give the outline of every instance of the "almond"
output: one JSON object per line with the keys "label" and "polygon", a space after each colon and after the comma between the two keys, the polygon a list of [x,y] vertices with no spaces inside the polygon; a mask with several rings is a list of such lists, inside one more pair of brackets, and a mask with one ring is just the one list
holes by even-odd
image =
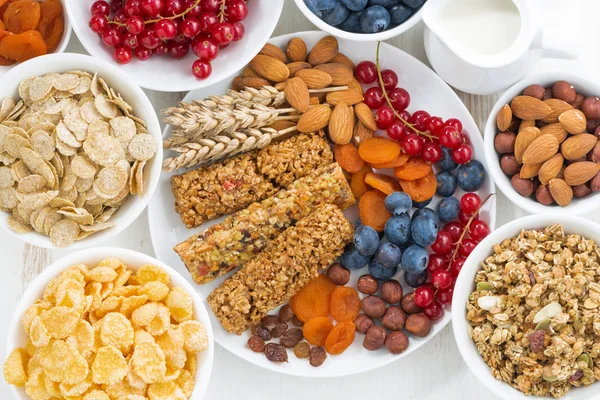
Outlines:
{"label": "almond", "polygon": [[352,81],[353,75],[353,70],[343,64],[339,63],[324,63],[326,64],[321,64],[314,67],[315,69],[327,72],[332,78],[332,85],[348,85]]}
{"label": "almond", "polygon": [[331,115],[328,128],[331,141],[336,144],[344,144],[349,143],[352,138],[354,127],[355,118],[354,115],[353,108],[347,105],[341,100],[335,107]]}
{"label": "almond", "polygon": [[284,52],[278,47],[272,44],[268,43],[266,43],[260,51],[259,54],[261,54],[275,58],[283,62],[287,62],[287,58]]}
{"label": "almond", "polygon": [[353,141],[354,146],[358,146],[365,141],[373,137],[374,131],[364,126],[364,124],[360,120],[355,123],[352,142]]}
{"label": "almond", "polygon": [[349,89],[353,89],[354,90],[362,95],[364,94],[362,85],[361,85],[355,77],[353,77],[351,82],[348,85]]}
{"label": "almond", "polygon": [[242,72],[242,78],[252,77],[256,78],[260,78],[260,77],[250,66],[246,66]]}
{"label": "almond", "polygon": [[285,83],[287,82],[279,82],[275,84],[274,85],[275,89],[277,89],[279,91],[283,91],[285,87]]}
{"label": "almond", "polygon": [[306,62],[300,61],[296,62],[292,62],[287,64],[287,66],[290,72],[291,77],[295,76],[298,71],[312,68],[311,65]]}
{"label": "almond", "polygon": [[549,159],[556,154],[559,148],[558,140],[552,135],[539,135],[526,149],[522,157],[523,164],[537,164],[542,163]]}
{"label": "almond", "polygon": [[372,111],[365,103],[361,102],[354,105],[354,111],[357,117],[361,123],[369,129],[374,131],[377,130],[377,127]]}
{"label": "almond", "polygon": [[564,207],[568,205],[572,201],[573,195],[573,190],[563,179],[555,178],[549,181],[549,189],[552,196],[555,202],[559,205]]}
{"label": "almond", "polygon": [[288,79],[285,84],[284,92],[286,99],[291,106],[297,110],[301,112],[306,112],[310,105],[310,95],[306,83],[301,79],[297,77],[293,77],[295,78]]}
{"label": "almond", "polygon": [[363,95],[352,89],[346,89],[348,90],[336,91],[327,93],[326,98],[327,102],[332,105],[336,105],[342,101],[349,105],[353,105],[363,101]]}
{"label": "almond", "polygon": [[542,119],[545,122],[550,123],[554,123],[558,122],[558,117],[564,112],[574,108],[571,105],[562,100],[553,98],[542,101],[551,108],[551,112],[549,115]]}
{"label": "almond", "polygon": [[329,61],[335,63],[340,63],[344,64],[350,68],[354,71],[355,67],[355,65],[353,61],[341,52],[339,52]]}
{"label": "almond", "polygon": [[302,62],[306,61],[307,55],[307,48],[306,44],[303,39],[295,37],[291,39],[287,44],[286,51],[287,57],[293,62]]}
{"label": "almond", "polygon": [[264,86],[268,86],[269,82],[263,78],[257,77],[235,77],[232,82],[232,90],[240,91],[247,87],[257,88],[259,89]]}
{"label": "almond", "polygon": [[332,77],[327,73],[323,71],[312,69],[304,69],[296,72],[295,76],[301,78],[306,84],[309,89],[321,89],[330,86],[332,81]]}
{"label": "almond", "polygon": [[259,75],[271,81],[278,82],[284,82],[289,76],[289,70],[285,64],[280,60],[273,57],[260,54],[257,54],[250,62],[250,67]]}
{"label": "almond", "polygon": [[320,101],[318,97],[315,97],[311,96],[310,99],[310,105],[315,105],[320,104]]}
{"label": "almond", "polygon": [[512,111],[509,105],[505,104],[500,110],[497,115],[496,123],[498,128],[500,132],[504,132],[508,130],[512,121]]}
{"label": "almond", "polygon": [[306,112],[302,115],[298,121],[297,127],[298,131],[303,133],[314,132],[318,130],[326,127],[329,123],[332,113],[331,108],[327,105],[322,104],[320,105],[316,105],[310,106]]}
{"label": "almond", "polygon": [[339,49],[338,42],[336,38],[332,36],[326,36],[319,40],[313,47],[311,51],[308,56],[308,62],[313,66],[329,62],[337,55]]}
{"label": "almond", "polygon": [[282,130],[296,126],[296,121],[286,120],[278,120],[273,123],[268,127],[276,130]]}
{"label": "almond", "polygon": [[564,163],[564,159],[562,155],[558,153],[543,163],[538,173],[539,181],[544,185],[548,183],[552,179],[558,176]]}
{"label": "almond", "polygon": [[576,160],[585,156],[588,152],[592,150],[596,143],[598,139],[594,135],[590,134],[580,134],[567,138],[561,145],[561,152],[566,160]]}
{"label": "almond", "polygon": [[535,127],[530,127],[524,129],[518,133],[515,142],[514,154],[517,161],[520,165],[522,162],[522,157],[525,152],[526,148],[540,135],[540,130]]}
{"label": "almond", "polygon": [[593,178],[597,174],[600,169],[600,165],[590,161],[583,161],[579,162],[576,162],[567,166],[564,172],[564,181],[571,186],[575,186],[583,184],[587,182]]}
{"label": "almond", "polygon": [[540,163],[536,164],[524,164],[521,169],[519,174],[520,178],[525,179],[529,179],[539,175],[538,174],[541,168],[542,164],[543,163]]}
{"label": "almond", "polygon": [[541,134],[550,134],[557,138],[558,142],[561,143],[566,139],[567,135],[567,133],[560,123],[552,123],[554,124],[549,124],[542,127],[540,129]]}
{"label": "almond", "polygon": [[522,120],[519,125],[519,127],[518,132],[519,132],[523,129],[529,127],[536,127],[536,125],[535,120]]}
{"label": "almond", "polygon": [[559,123],[568,133],[573,134],[580,134],[585,132],[587,124],[586,115],[581,111],[576,109],[572,109],[562,113],[558,118]]}
{"label": "almond", "polygon": [[517,96],[512,100],[511,105],[512,113],[519,118],[525,120],[535,120],[542,119],[548,116],[552,111],[549,105],[548,105],[534,97],[528,96]]}

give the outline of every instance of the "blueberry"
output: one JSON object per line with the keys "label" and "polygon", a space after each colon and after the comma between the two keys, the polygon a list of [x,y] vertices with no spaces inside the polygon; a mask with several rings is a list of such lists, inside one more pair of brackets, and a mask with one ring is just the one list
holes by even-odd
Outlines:
{"label": "blueberry", "polygon": [[322,16],[322,12],[315,7],[315,0],[304,0],[305,2],[305,3],[311,12],[312,12],[316,15],[321,18]]}
{"label": "blueberry", "polygon": [[386,208],[389,212],[394,214],[399,215],[408,211],[412,206],[412,201],[409,195],[403,192],[393,192],[385,198],[384,203]]}
{"label": "blueberry", "polygon": [[393,216],[389,218],[385,225],[384,230],[385,237],[392,243],[400,246],[408,243],[410,236],[411,224],[411,220],[407,212],[402,214]]}
{"label": "blueberry", "polygon": [[414,9],[421,7],[424,4],[426,0],[402,0],[403,3],[410,7]]}
{"label": "blueberry", "polygon": [[376,259],[372,259],[369,263],[368,269],[370,274],[374,277],[379,280],[387,281],[391,279],[396,274],[397,270],[397,266],[390,268],[386,267],[380,263]]}
{"label": "blueberry", "polygon": [[432,199],[432,198],[425,200],[421,202],[413,202],[413,206],[416,208],[420,209],[425,207],[431,203]]}
{"label": "blueberry", "polygon": [[460,202],[454,197],[446,197],[439,202],[436,207],[436,211],[439,217],[442,222],[449,222],[454,220],[458,217],[460,209]]}
{"label": "blueberry", "polygon": [[407,272],[415,274],[421,273],[422,271],[426,270],[429,258],[429,255],[425,248],[415,244],[407,248],[404,252],[402,256],[402,268]]}
{"label": "blueberry", "polygon": [[467,192],[471,192],[476,191],[482,187],[484,181],[485,175],[485,170],[481,162],[476,160],[472,160],[468,163],[459,166],[457,173],[458,182],[458,186],[463,190]]}
{"label": "blueberry", "polygon": [[352,11],[359,11],[363,10],[366,6],[368,0],[341,0],[341,1],[346,7]]}
{"label": "blueberry", "polygon": [[423,285],[427,280],[428,276],[428,272],[427,269],[426,269],[419,273],[413,273],[405,272],[404,275],[404,279],[407,285],[411,287],[416,288]]}
{"label": "blueberry", "polygon": [[351,11],[341,3],[336,6],[336,7],[332,9],[324,10],[322,18],[325,22],[332,26],[336,26],[340,24],[345,21]]}
{"label": "blueberry", "polygon": [[399,2],[399,0],[368,0],[368,7],[377,5],[385,7],[391,6]]}
{"label": "blueberry", "polygon": [[440,225],[440,220],[437,214],[433,209],[425,207],[425,208],[418,209],[413,213],[412,218],[413,222],[417,217],[422,216],[424,216],[428,218],[433,220],[438,226],[438,228],[441,224]]}
{"label": "blueberry", "polygon": [[377,250],[379,246],[379,234],[372,227],[368,226],[361,226],[355,231],[354,238],[354,243],[357,251],[363,255],[370,256],[374,254]]}
{"label": "blueberry", "polygon": [[334,8],[340,3],[339,0],[308,0],[311,1],[315,9],[320,11]]}
{"label": "blueberry", "polygon": [[436,194],[442,197],[448,197],[453,196],[455,192],[457,187],[457,179],[455,175],[451,172],[447,171],[442,171],[436,174],[437,185]]}
{"label": "blueberry", "polygon": [[369,261],[371,257],[360,254],[354,245],[351,244],[346,247],[344,252],[340,259],[340,263],[345,267],[350,270],[356,270],[361,268],[365,266]]}
{"label": "blueberry", "polygon": [[383,31],[389,26],[390,22],[390,16],[388,11],[383,7],[378,5],[374,5],[366,9],[361,16],[361,27],[365,33],[375,33]]}
{"label": "blueberry", "polygon": [[385,242],[387,243],[381,243],[376,253],[375,254],[374,259],[379,263],[385,267],[392,268],[397,267],[400,263],[402,254],[400,248],[394,244]]}
{"label": "blueberry", "polygon": [[444,147],[442,147],[442,157],[440,161],[436,164],[444,171],[451,171],[455,169],[458,165],[459,164],[455,163],[451,157],[451,149]]}
{"label": "blueberry", "polygon": [[340,24],[339,27],[341,29],[350,32],[358,33],[362,32],[362,28],[360,24],[360,18],[363,12],[364,11],[351,11],[345,21]]}
{"label": "blueberry", "polygon": [[404,22],[412,15],[413,11],[412,9],[402,4],[397,4],[387,8],[390,14],[391,23],[395,25],[402,24]]}
{"label": "blueberry", "polygon": [[360,218],[361,217],[357,218],[355,225],[356,228],[360,227],[358,226],[363,226],[363,224]]}
{"label": "blueberry", "polygon": [[435,242],[437,236],[438,228],[438,224],[431,219],[425,216],[419,216],[412,222],[411,229],[411,235],[416,244],[424,247],[429,246]]}

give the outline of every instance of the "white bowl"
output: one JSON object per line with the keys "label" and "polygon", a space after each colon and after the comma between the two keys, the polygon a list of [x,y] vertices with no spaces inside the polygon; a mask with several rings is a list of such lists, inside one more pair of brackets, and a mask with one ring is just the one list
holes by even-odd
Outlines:
{"label": "white bowl", "polygon": [[[466,306],[469,294],[475,289],[474,281],[476,274],[480,269],[480,263],[488,256],[493,253],[493,245],[500,243],[505,239],[514,237],[523,229],[528,230],[542,228],[556,224],[561,224],[566,233],[577,233],[600,244],[600,225],[579,217],[571,216],[564,214],[553,214],[532,215],[515,220],[495,230],[480,243],[468,257],[457,279],[453,299],[452,316],[454,336],[459,350],[465,362],[473,374],[496,395],[504,399],[545,399],[550,400],[552,397],[542,397],[526,396],[521,392],[504,382],[494,378],[488,365],[484,362],[467,330],[469,324],[466,319]],[[599,398],[600,384],[594,384],[584,388],[574,388],[564,396],[564,400],[587,400]]]}
{"label": "white bowl", "polygon": [[[67,14],[65,5],[63,0],[63,12],[64,26],[63,31],[62,38],[58,45],[56,49],[52,54],[63,53],[65,50],[70,40],[72,32],[72,28],[70,19]],[[19,62],[9,66],[0,66],[0,76],[6,73],[15,67],[19,65]]]}
{"label": "white bowl", "polygon": [[[145,93],[121,71],[115,66],[86,55],[67,53],[46,55],[32,59],[17,65],[11,70],[0,78],[0,98],[7,96],[18,97],[18,84],[24,79],[31,76],[38,76],[53,72],[65,72],[71,70],[81,70],[97,74],[101,77],[133,107],[135,115],[145,121],[148,125],[148,132],[155,137],[159,144],[155,157],[147,162],[144,172],[144,192],[142,196],[136,195],[130,197],[111,219],[116,225],[103,231],[98,232],[72,244],[67,249],[74,250],[95,246],[113,237],[125,229],[140,215],[147,205],[157,186],[161,171],[162,149],[161,143],[162,139],[159,121],[153,107]],[[9,213],[0,212],[0,225],[17,238],[33,245],[46,248],[55,248],[48,237],[34,231],[24,234],[17,234],[9,228],[6,223]]]}
{"label": "white bowl", "polygon": [[[205,87],[218,82],[230,76],[242,68],[259,52],[270,37],[276,26],[283,9],[284,0],[254,0],[249,3],[247,18],[242,22],[246,30],[242,40],[231,44],[220,52],[218,57],[212,61],[212,73],[209,78],[202,80],[196,79],[192,73],[192,64],[197,58],[191,50],[187,56],[179,61],[168,56],[153,57],[149,60],[144,62],[134,59],[130,63],[117,66],[140,86],[152,90],[168,92],[182,92]],[[89,53],[96,58],[117,65],[112,56],[113,51],[104,45],[100,37],[89,28],[88,23],[91,17],[90,8],[92,1],[72,0],[65,0],[67,11],[72,21],[74,30],[78,38]]]}
{"label": "white bowl", "polygon": [[[26,309],[42,296],[45,288],[50,281],[66,268],[78,264],[84,264],[91,268],[103,259],[110,257],[118,258],[131,269],[135,270],[146,264],[156,265],[164,269],[169,275],[171,279],[171,287],[181,287],[189,293],[193,301],[194,313],[194,318],[203,324],[208,334],[208,349],[198,354],[198,366],[195,378],[195,387],[191,399],[201,400],[204,396],[207,389],[212,369],[214,354],[214,341],[212,327],[208,313],[203,303],[192,286],[188,283],[186,279],[169,266],[154,258],[147,255],[126,249],[110,247],[101,247],[83,251],[75,252],[54,262],[33,280],[21,298],[14,312],[10,325],[7,337],[6,354],[10,354],[12,350],[18,347],[24,348],[27,336],[20,323],[20,319]],[[23,400],[30,400],[22,387],[11,386],[16,399]]]}
{"label": "white bowl", "polygon": [[422,12],[423,6],[416,11],[411,17],[401,24],[393,28],[377,33],[355,33],[346,31],[338,28],[327,23],[309,9],[303,0],[295,0],[296,5],[305,16],[309,20],[320,29],[331,34],[339,38],[355,41],[383,41],[392,38],[401,34],[408,30],[418,23],[422,18]]}
{"label": "white bowl", "polygon": [[492,110],[485,126],[484,135],[485,158],[488,169],[495,182],[503,193],[517,206],[531,213],[540,213],[551,212],[555,215],[576,215],[585,213],[600,207],[600,198],[598,193],[593,193],[586,197],[581,199],[574,198],[568,206],[562,207],[555,205],[546,206],[536,201],[534,197],[527,198],[520,195],[513,187],[508,176],[504,174],[500,166],[501,155],[497,153],[494,147],[494,138],[498,131],[496,125],[496,117],[500,109],[506,104],[510,104],[513,98],[521,94],[526,87],[533,84],[538,84],[544,87],[550,87],[556,82],[562,80],[569,82],[574,86],[577,92],[587,96],[600,96],[600,84],[595,81],[560,71],[534,74],[520,81],[507,90],[499,99]]}

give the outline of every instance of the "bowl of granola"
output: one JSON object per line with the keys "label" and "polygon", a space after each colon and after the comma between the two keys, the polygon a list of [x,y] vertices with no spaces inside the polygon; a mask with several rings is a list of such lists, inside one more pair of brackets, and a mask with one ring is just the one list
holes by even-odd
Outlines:
{"label": "bowl of granola", "polygon": [[598,390],[594,384],[599,371],[595,364],[600,361],[600,332],[598,328],[600,297],[600,249],[596,243],[600,242],[600,225],[578,217],[544,214],[517,219],[497,229],[478,245],[468,258],[456,283],[453,300],[453,328],[456,342],[463,358],[476,377],[501,398],[524,399],[532,395],[547,399],[560,397],[568,393],[568,399],[591,399]]}

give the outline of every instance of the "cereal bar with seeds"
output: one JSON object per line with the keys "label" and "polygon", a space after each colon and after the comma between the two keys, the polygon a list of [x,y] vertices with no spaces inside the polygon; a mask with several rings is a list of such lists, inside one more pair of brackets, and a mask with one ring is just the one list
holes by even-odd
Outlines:
{"label": "cereal bar with seeds", "polygon": [[175,209],[188,229],[194,228],[211,219],[243,209],[254,202],[262,200],[271,196],[281,189],[285,189],[296,180],[309,174],[319,167],[329,165],[334,159],[327,141],[315,134],[301,134],[277,143],[274,143],[259,151],[250,152],[211,166],[190,171],[181,175],[175,175],[170,178],[175,199]]}
{"label": "cereal bar with seeds", "polygon": [[352,224],[346,219],[339,208],[329,203],[316,208],[313,213],[302,219],[294,226],[287,229],[272,242],[263,252],[226,280],[208,296],[208,302],[218,320],[227,331],[240,334],[253,325],[257,324],[269,312],[288,300],[310,281],[318,276],[318,270],[326,268],[342,254],[345,246],[352,240],[354,231]]}
{"label": "cereal bar with seeds", "polygon": [[317,169],[313,174],[297,180],[286,189],[282,190],[261,202],[257,202],[225,219],[222,223],[214,225],[198,235],[194,235],[174,248],[190,272],[196,283],[204,284],[242,265],[253,258],[286,229],[311,213],[321,204],[333,204],[344,209],[355,203],[354,197],[341,169],[336,162],[328,166]]}

